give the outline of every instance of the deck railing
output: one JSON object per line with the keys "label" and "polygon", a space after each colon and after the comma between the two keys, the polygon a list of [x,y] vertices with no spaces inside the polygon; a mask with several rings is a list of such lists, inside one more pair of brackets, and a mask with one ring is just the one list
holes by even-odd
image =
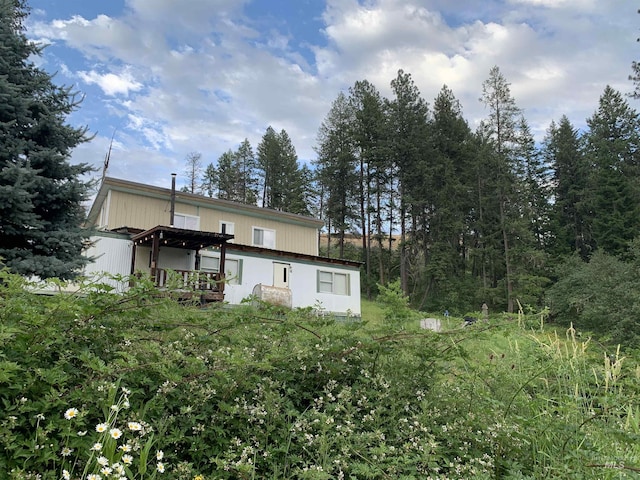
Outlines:
{"label": "deck railing", "polygon": [[158,287],[163,288],[190,291],[197,293],[210,293],[223,295],[224,291],[224,274],[216,272],[212,272],[191,270],[179,270],[156,268],[154,281]]}

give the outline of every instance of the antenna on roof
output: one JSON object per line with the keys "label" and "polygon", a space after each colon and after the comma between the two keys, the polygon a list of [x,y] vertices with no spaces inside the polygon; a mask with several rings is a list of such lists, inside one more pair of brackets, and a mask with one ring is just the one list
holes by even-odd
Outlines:
{"label": "antenna on roof", "polygon": [[105,157],[102,174],[102,181],[105,178],[109,164],[112,148],[114,137],[115,137],[116,129],[114,129],[111,139],[108,151]]}

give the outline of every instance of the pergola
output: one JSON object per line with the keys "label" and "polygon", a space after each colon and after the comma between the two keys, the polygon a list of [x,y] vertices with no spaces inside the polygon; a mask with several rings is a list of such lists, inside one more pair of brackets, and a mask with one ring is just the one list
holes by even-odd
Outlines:
{"label": "pergola", "polygon": [[158,261],[161,248],[169,247],[195,251],[195,272],[200,270],[199,250],[210,247],[218,247],[220,252],[220,259],[219,270],[220,280],[224,280],[226,248],[226,243],[235,237],[231,234],[191,230],[165,226],[157,226],[132,236],[133,246],[131,273],[134,274],[137,247],[142,246],[151,247],[150,275],[158,284],[159,272]]}

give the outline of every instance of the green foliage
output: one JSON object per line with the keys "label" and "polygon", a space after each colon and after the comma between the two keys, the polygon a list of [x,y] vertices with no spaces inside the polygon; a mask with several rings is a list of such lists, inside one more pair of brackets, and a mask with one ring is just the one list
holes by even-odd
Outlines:
{"label": "green foliage", "polygon": [[25,38],[23,22],[28,12],[24,0],[9,0],[0,3],[0,48],[2,60],[0,64],[0,134],[2,141],[0,152],[0,263],[21,274],[45,277],[73,278],[88,260],[81,254],[90,233],[80,227],[85,217],[82,203],[86,198],[89,185],[81,178],[92,169],[87,164],[71,165],[69,161],[71,150],[87,139],[85,128],[75,128],[65,124],[65,118],[78,107],[79,102],[68,88],[56,86],[51,76],[33,63],[33,58],[40,55],[41,47]]}
{"label": "green foliage", "polygon": [[278,134],[270,125],[265,132],[257,149],[257,169],[262,173],[262,207],[304,215],[309,215],[309,207],[306,202],[306,192],[311,188],[308,184],[308,177],[304,170],[299,166],[297,154],[290,137],[286,131],[282,129]]}
{"label": "green foliage", "polygon": [[[620,349],[605,353],[570,329],[565,338],[546,328],[537,315],[449,330],[439,333],[417,329],[417,321],[388,325],[388,307],[412,315],[397,285],[382,290],[386,305],[365,302],[363,322],[341,323],[317,315],[311,310],[213,306],[205,309],[178,304],[141,280],[125,295],[112,295],[104,285],[84,285],[78,295],[35,296],[22,278],[1,271],[0,286],[0,478],[58,480],[68,470],[70,478],[88,478],[103,462],[114,470],[123,468],[127,479],[171,478],[180,480],[287,478],[418,478],[443,479],[488,478],[622,478],[640,466],[638,366]],[[131,443],[133,454],[122,450]]]}
{"label": "green foliage", "polygon": [[558,281],[549,289],[548,294],[552,314],[557,321],[564,325],[572,324],[579,329],[593,332],[612,342],[628,345],[640,345],[640,327],[637,320],[640,314],[640,271],[637,267],[640,256],[626,262],[616,257],[597,251],[587,263],[574,256],[570,258],[558,268]]}
{"label": "green foliage", "polygon": [[396,280],[385,286],[378,284],[378,288],[379,292],[377,300],[383,307],[385,320],[392,323],[397,322],[403,322],[410,319],[415,318],[416,314],[409,306],[409,297],[403,293],[399,280]]}

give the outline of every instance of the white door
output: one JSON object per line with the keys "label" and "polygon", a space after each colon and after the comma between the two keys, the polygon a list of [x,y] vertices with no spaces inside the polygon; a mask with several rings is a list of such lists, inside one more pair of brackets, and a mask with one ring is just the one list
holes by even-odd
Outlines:
{"label": "white door", "polygon": [[290,274],[290,265],[285,263],[274,262],[274,271],[273,286],[283,288],[289,288]]}

